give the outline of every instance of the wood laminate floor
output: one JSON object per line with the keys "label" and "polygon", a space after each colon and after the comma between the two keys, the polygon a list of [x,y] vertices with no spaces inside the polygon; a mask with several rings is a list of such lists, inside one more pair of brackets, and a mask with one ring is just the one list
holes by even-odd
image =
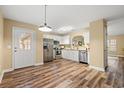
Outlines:
{"label": "wood laminate floor", "polygon": [[71,61],[63,59],[59,59],[52,62],[50,62],[40,66],[35,66],[18,69],[11,72],[5,73],[1,84],[0,83],[0,87],[11,88],[20,88],[24,87],[35,88],[55,88],[53,87],[60,88],[86,88],[86,87],[90,88],[94,87],[92,88],[114,87],[124,87],[124,73],[123,75],[124,69],[124,64],[123,60],[117,61],[119,60],[113,59],[115,60],[111,59],[109,61],[109,67],[107,70],[107,72],[101,72],[94,69],[89,68],[88,65]]}

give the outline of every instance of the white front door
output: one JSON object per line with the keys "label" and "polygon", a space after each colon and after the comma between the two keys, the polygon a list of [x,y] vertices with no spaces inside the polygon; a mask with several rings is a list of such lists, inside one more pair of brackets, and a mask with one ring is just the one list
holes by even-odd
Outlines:
{"label": "white front door", "polygon": [[35,61],[35,43],[36,45],[35,38],[35,33],[33,31],[26,29],[14,27],[13,30],[13,63],[14,69],[25,67],[34,65]]}

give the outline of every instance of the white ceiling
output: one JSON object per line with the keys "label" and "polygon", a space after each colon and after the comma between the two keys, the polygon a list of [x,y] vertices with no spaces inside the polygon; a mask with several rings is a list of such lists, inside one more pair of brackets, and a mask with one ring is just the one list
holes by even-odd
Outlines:
{"label": "white ceiling", "polygon": [[124,34],[124,18],[120,18],[120,19],[113,20],[109,22],[108,23],[108,31],[109,35],[119,35]]}
{"label": "white ceiling", "polygon": [[[50,5],[48,6],[47,7],[47,21],[48,25],[52,27],[54,32],[58,34],[65,34],[69,32],[69,30],[65,31],[64,29],[63,33],[60,29],[62,29],[65,27],[66,29],[70,29],[66,27],[74,28],[71,30],[75,31],[79,31],[76,29],[79,29],[84,28],[89,26],[89,22],[102,18],[108,19],[107,20],[109,25],[108,26],[109,34],[114,34],[112,35],[119,34],[124,34],[124,30],[123,23],[124,25],[124,20],[120,20],[124,18],[124,6],[117,6],[119,5],[113,6],[99,6],[93,5],[95,6],[87,5]],[[19,21],[33,24],[38,25],[43,24],[44,20],[44,6],[32,5],[20,5],[16,6],[12,5],[10,6],[4,5],[6,6],[0,6],[0,7],[2,10],[5,18],[7,18]],[[117,21],[118,20],[120,21]]]}

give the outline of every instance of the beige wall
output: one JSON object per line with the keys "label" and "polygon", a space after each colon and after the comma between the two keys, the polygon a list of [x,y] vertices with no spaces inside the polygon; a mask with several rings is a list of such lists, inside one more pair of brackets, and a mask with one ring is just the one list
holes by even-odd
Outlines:
{"label": "beige wall", "polygon": [[13,26],[18,27],[24,28],[32,30],[36,32],[36,63],[44,62],[43,61],[43,33],[39,31],[38,32],[38,27],[34,25],[29,24],[21,22],[13,21],[15,20],[4,19],[4,69],[7,69],[12,68],[12,48],[8,48],[9,45],[12,45],[12,28]]}
{"label": "beige wall", "polygon": [[1,11],[0,12],[0,77],[3,69],[3,19]]}
{"label": "beige wall", "polygon": [[104,50],[105,44],[104,46],[105,39],[104,41],[105,37],[104,38],[105,34],[105,23],[103,19],[99,20],[98,20],[90,23],[90,65],[95,67],[104,68],[105,64],[104,63]]}
{"label": "beige wall", "polygon": [[112,35],[114,36],[109,36],[109,38],[107,39],[112,40],[112,39],[116,40],[116,54],[119,55],[124,55],[124,35]]}

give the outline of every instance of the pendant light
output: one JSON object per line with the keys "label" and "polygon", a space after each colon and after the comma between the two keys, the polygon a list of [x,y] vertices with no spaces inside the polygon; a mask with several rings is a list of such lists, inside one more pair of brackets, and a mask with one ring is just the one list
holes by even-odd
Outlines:
{"label": "pendant light", "polygon": [[47,25],[46,20],[46,4],[45,6],[45,13],[43,14],[45,14],[44,18],[45,16],[44,20],[44,22],[45,20],[44,25],[39,26],[39,28],[37,28],[41,31],[46,32],[51,32],[52,30],[52,28],[51,27]]}

